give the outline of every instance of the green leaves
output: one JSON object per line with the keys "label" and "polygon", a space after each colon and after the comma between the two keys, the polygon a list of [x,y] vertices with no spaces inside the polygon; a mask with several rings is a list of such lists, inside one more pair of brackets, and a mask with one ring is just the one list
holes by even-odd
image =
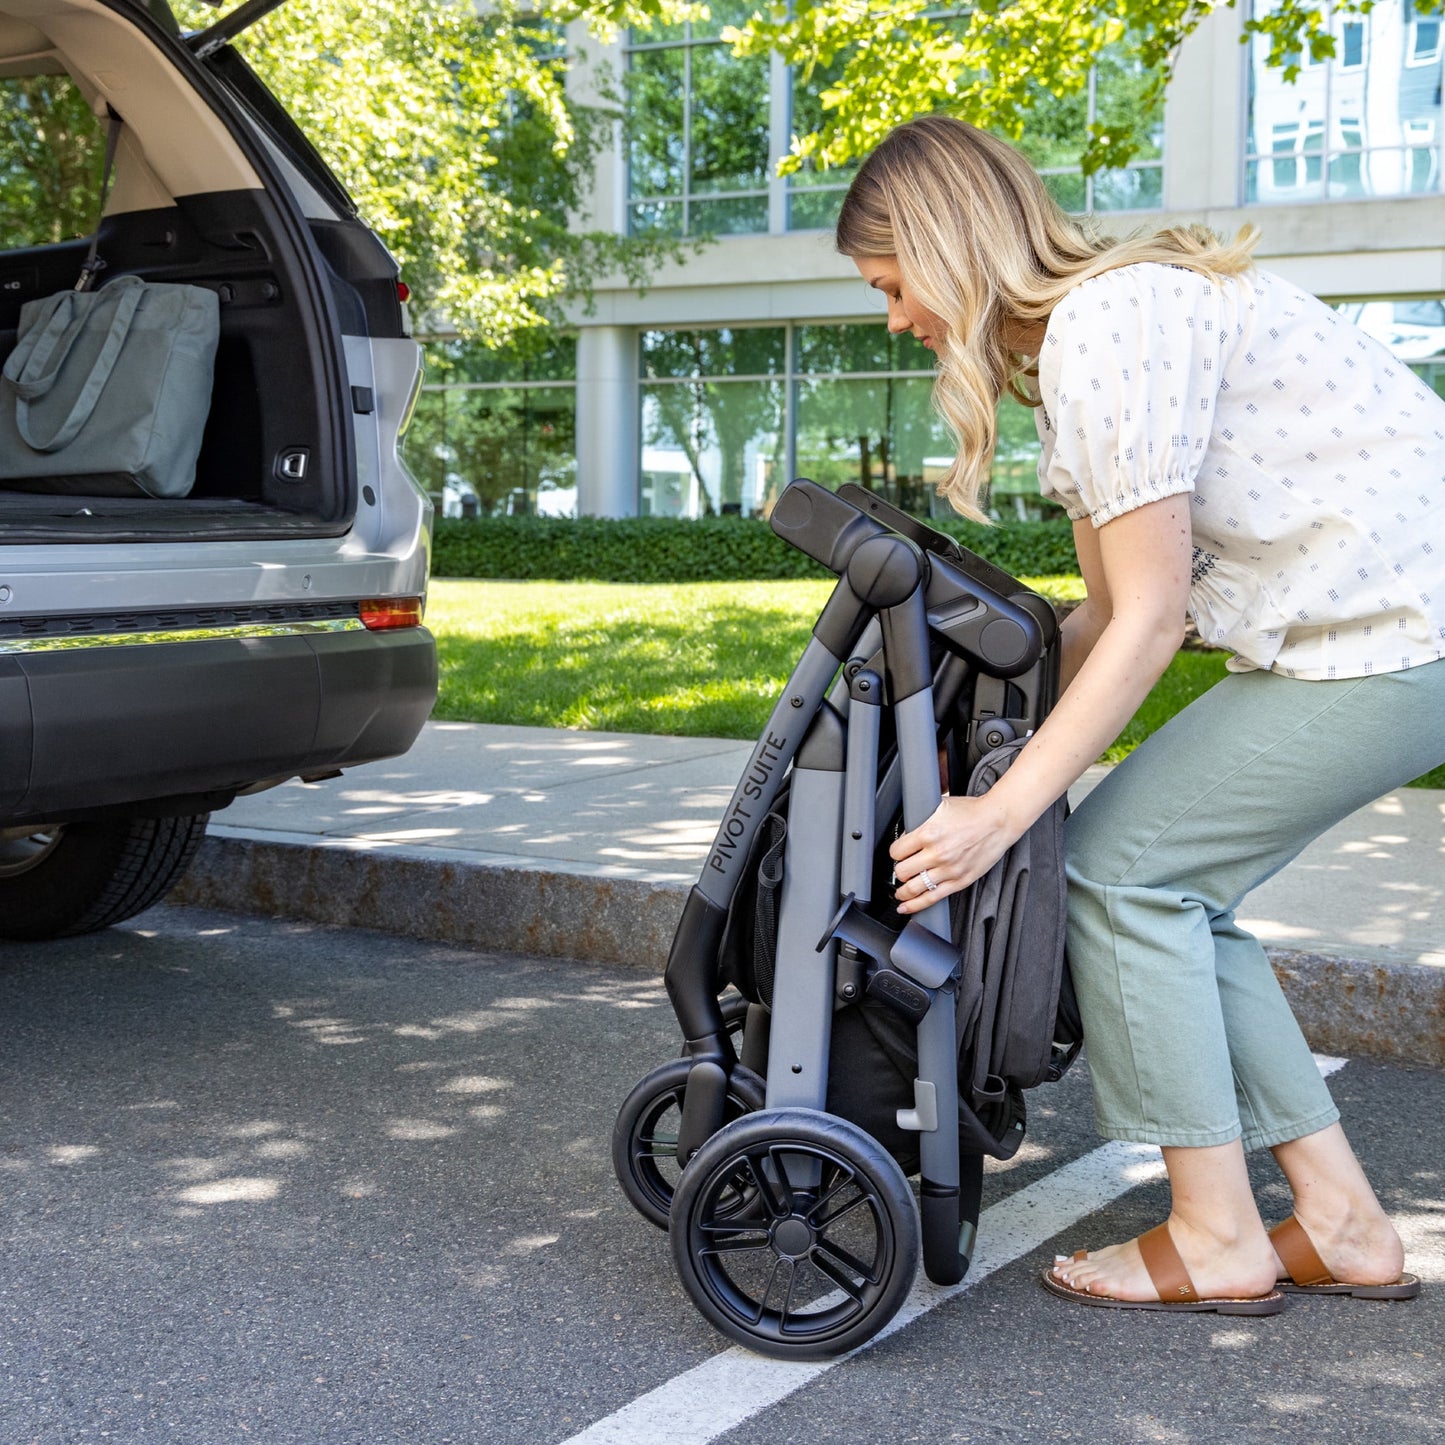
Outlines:
{"label": "green leaves", "polygon": [[[796,136],[781,169],[841,167],[864,156],[893,127],[922,113],[942,110],[1016,141],[1035,128],[1038,115],[1085,93],[1091,66],[1108,50],[1147,81],[1135,89],[1130,110],[1090,124],[1079,162],[1085,174],[1123,165],[1137,154],[1156,118],[1181,43],[1217,8],[1233,8],[1236,0],[985,0],[946,19],[931,0],[796,0],[792,7],[762,7],[747,24],[725,34],[743,55],[778,51],[807,78],[824,69],[829,73],[817,96],[822,118],[816,129]],[[1293,80],[1305,49],[1318,60],[1335,54],[1329,9],[1306,0],[1281,0],[1245,23],[1245,39],[1256,33],[1270,37],[1269,61]],[[1375,0],[1338,0],[1333,16],[1368,13]],[[1417,10],[1435,13],[1442,0],[1418,0]]]}
{"label": "green leaves", "polygon": [[98,215],[103,140],[98,123],[78,89],[64,75],[0,78],[0,249],[15,249],[85,236],[95,227]]}
{"label": "green leaves", "polygon": [[[795,137],[783,170],[794,171],[807,162],[826,167],[841,166],[864,155],[893,127],[921,113],[943,110],[1017,140],[1041,98],[1063,99],[1084,93],[1091,67],[1104,48],[1123,45],[1158,76],[1142,99],[1142,117],[1153,108],[1178,45],[1213,7],[1210,0],[1021,0],[988,0],[946,19],[926,0],[798,0],[790,14],[775,9],[731,33],[741,54],[761,53],[774,48],[806,75],[815,67],[832,67],[832,78],[819,96],[824,121],[816,131]],[[1138,138],[1126,125],[1093,126],[1082,162],[1085,173],[1126,162],[1137,150]]]}
{"label": "green leaves", "polygon": [[[613,118],[606,105],[587,107],[568,99],[562,21],[581,12],[576,5],[535,6],[500,0],[482,7],[442,0],[289,0],[233,43],[293,115],[351,192],[361,212],[397,257],[419,312],[496,346],[557,317],[563,297],[583,292],[598,272],[619,267],[633,273],[672,250],[601,233],[573,233],[572,218],[581,211],[592,162]],[[672,0],[629,0],[629,4],[604,4],[594,12],[600,24],[677,13]],[[215,18],[201,0],[178,0],[182,24],[200,28]]]}

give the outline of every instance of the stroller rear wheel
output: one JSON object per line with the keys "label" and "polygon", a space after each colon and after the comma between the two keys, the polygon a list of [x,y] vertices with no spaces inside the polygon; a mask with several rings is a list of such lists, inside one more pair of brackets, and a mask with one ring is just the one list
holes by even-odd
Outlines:
{"label": "stroller rear wheel", "polygon": [[723,1333],[758,1352],[783,1359],[823,1358],[841,1354],[873,1337],[900,1309],[916,1274],[920,1248],[918,1218],[910,1187],[899,1166],[870,1135],[847,1121],[812,1110],[786,1109],[757,1112],[724,1127],[697,1151],[683,1175],[672,1204],[670,1232],[674,1260],[685,1289],[703,1315]]}
{"label": "stroller rear wheel", "polygon": [[[653,1070],[636,1085],[621,1106],[612,1136],[613,1167],[625,1196],[645,1219],[666,1230],[681,1166],[677,1159],[677,1138],[692,1060],[680,1057]],[[741,1065],[733,1070],[729,1080],[725,1119],[731,1121],[764,1107],[765,1083]]]}

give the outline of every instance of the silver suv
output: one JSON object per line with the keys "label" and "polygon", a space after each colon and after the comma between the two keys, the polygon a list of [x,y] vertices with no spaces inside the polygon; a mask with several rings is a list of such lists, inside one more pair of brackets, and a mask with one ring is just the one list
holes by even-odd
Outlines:
{"label": "silver suv", "polygon": [[[177,880],[202,836],[207,816],[239,794],[405,752],[421,728],[436,695],[435,645],[422,623],[432,507],[398,459],[398,443],[421,380],[397,267],[310,144],[226,41],[270,4],[253,0],[203,33],[183,37],[163,0],[0,0],[0,364],[15,349],[22,305],[72,287],[89,248],[83,226],[58,214],[99,199],[98,162],[111,115],[120,117],[114,175],[99,232],[100,288],[122,275],[208,288],[219,298],[220,336],[193,489],[182,498],[15,489],[0,480],[0,938],[35,939],[100,929],[150,906]],[[93,126],[77,201],[74,119]]]}

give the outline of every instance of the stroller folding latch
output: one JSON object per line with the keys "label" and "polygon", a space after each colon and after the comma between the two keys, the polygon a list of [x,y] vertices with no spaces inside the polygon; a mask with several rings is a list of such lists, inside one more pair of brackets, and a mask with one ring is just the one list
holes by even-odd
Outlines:
{"label": "stroller folding latch", "polygon": [[[646,1076],[624,1102],[613,1137],[614,1165],[627,1197],[644,1216],[669,1230],[677,1272],[694,1303],[722,1332],[761,1352],[791,1359],[835,1355],[870,1339],[903,1304],[921,1259],[931,1281],[954,1284],[966,1274],[979,1215],[984,1155],[1011,1156],[1023,1137],[1022,1089],[1063,1069],[1054,1045],[1063,972],[1061,868],[1046,855],[1059,846],[1060,807],[1046,838],[960,895],[901,920],[892,901],[888,843],[935,812],[945,787],[978,790],[1003,770],[1052,704],[1057,688],[1057,623],[1051,606],[1001,571],[857,486],[834,492],[797,480],[781,496],[770,519],[774,530],[839,578],[743,772],[680,921],[664,975],[686,1043],[683,1055]],[[1026,914],[1045,925],[1021,946],[1017,922]],[[918,1172],[917,1202],[906,1175]]]}

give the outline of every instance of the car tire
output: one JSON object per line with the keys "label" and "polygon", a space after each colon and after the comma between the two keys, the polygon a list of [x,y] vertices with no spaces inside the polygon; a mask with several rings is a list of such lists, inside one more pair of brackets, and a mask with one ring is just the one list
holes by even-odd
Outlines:
{"label": "car tire", "polygon": [[209,814],[156,818],[125,817],[42,827],[25,836],[0,836],[0,940],[33,941],[78,935],[103,929],[135,915],[159,901],[180,878],[203,838]]}

